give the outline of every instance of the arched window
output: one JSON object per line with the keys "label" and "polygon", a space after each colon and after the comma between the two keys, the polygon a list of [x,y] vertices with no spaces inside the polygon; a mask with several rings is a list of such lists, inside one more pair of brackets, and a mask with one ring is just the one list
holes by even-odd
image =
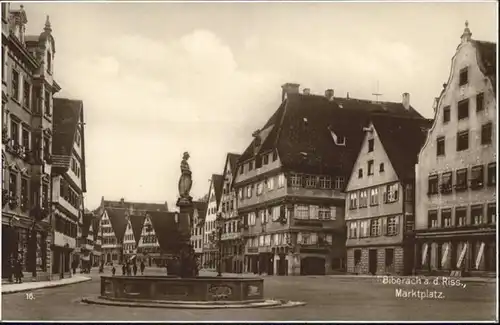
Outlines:
{"label": "arched window", "polygon": [[47,72],[52,73],[52,55],[50,51],[48,51],[47,54]]}

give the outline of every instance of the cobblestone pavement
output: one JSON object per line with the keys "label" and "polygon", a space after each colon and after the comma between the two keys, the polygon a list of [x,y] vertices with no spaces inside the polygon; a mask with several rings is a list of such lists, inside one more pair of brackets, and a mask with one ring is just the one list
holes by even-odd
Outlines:
{"label": "cobblestone pavement", "polygon": [[[378,280],[363,280],[347,277],[310,276],[296,277],[265,277],[265,298],[272,298],[307,302],[307,306],[279,309],[195,310],[135,308],[128,308],[83,304],[80,299],[85,296],[98,296],[100,289],[99,275],[94,269],[91,274],[92,281],[55,288],[36,290],[32,292],[32,300],[28,299],[29,293],[15,293],[2,297],[2,320],[26,320],[123,321],[213,321],[221,320],[248,321],[336,320],[381,321],[399,320],[403,321],[434,320],[448,321],[459,320],[494,320],[496,316],[495,296],[496,292],[495,283],[467,283],[465,287],[436,287],[421,285],[396,285],[384,284]],[[414,289],[443,291],[443,299],[427,299],[396,297],[397,288],[408,290]],[[152,275],[165,272],[159,269],[147,269],[146,274]]]}

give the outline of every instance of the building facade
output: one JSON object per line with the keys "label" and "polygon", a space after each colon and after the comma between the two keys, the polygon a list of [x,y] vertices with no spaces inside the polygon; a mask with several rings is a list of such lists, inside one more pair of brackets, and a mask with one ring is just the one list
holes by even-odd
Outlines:
{"label": "building facade", "polygon": [[[71,265],[74,260],[90,261],[90,253],[93,248],[86,241],[82,242],[76,239],[82,238],[83,233],[81,228],[85,221],[83,211],[83,198],[86,190],[84,124],[83,101],[77,100],[55,98],[53,111],[52,176],[53,242],[51,246],[52,256],[52,270],[53,276],[65,277],[71,275]],[[77,241],[82,243],[82,247],[77,245]]]}
{"label": "building facade", "polygon": [[371,114],[421,116],[412,108],[406,109],[399,103],[379,103],[351,98],[336,98],[332,89],[325,90],[325,96],[311,95],[308,89],[299,94],[299,85],[289,83],[282,86],[282,104],[262,128],[253,133],[254,139],[239,159],[234,187],[237,194],[238,213],[242,219],[244,236],[246,241],[244,271],[283,275],[327,274],[345,269],[345,249],[346,235],[344,219],[346,178],[350,175],[364,136],[362,129],[366,125]]}
{"label": "building facade", "polygon": [[239,273],[243,272],[244,247],[244,242],[241,231],[241,223],[239,219],[237,208],[237,202],[236,193],[232,185],[235,174],[237,170],[237,162],[240,155],[232,153],[228,153],[226,159],[223,174],[223,180],[222,193],[220,205],[220,211],[224,220],[224,227],[222,231],[222,268],[223,272],[234,273]]}
{"label": "building facade", "polygon": [[213,270],[217,268],[219,256],[217,244],[217,231],[216,216],[219,209],[219,205],[222,192],[223,176],[214,174],[210,180],[210,184],[208,194],[208,202],[204,225],[203,226],[203,245],[202,268]]}
{"label": "building facade", "polygon": [[22,5],[19,9],[12,9],[11,4],[2,2],[2,160],[2,278],[11,278],[13,261],[21,258],[25,280],[50,279],[51,255],[48,250],[53,240],[51,230],[51,208],[50,204],[51,184],[50,178],[52,161],[51,157],[52,137],[53,105],[52,96],[61,89],[53,77],[55,45],[50,22],[48,18],[41,34],[36,36],[26,35],[27,15]]}
{"label": "building facade", "polygon": [[191,244],[195,252],[195,254],[201,264],[203,251],[204,229],[205,215],[206,217],[208,203],[203,201],[195,201],[194,204],[193,217],[193,221],[191,229]]}
{"label": "building facade", "polygon": [[429,132],[427,140],[419,154],[416,170],[417,182],[416,186],[417,202],[416,225],[416,267],[418,272],[449,273],[453,270],[481,274],[494,272],[496,267],[496,129],[496,44],[472,39],[467,24],[452,60],[449,78],[436,102],[434,123]]}
{"label": "building facade", "polygon": [[[430,127],[430,122],[422,118],[408,118],[381,116],[373,117],[365,130],[365,137],[345,191],[347,196],[345,217],[347,230],[347,272],[358,274],[411,274],[413,269],[414,245],[413,231],[415,211],[415,165],[418,153],[425,140],[427,131]],[[408,98],[409,94],[404,94],[403,99]]]}

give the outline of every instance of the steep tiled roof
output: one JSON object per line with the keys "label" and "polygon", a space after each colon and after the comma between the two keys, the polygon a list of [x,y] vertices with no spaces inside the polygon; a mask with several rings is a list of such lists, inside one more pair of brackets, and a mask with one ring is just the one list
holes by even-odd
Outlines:
{"label": "steep tiled roof", "polygon": [[418,118],[388,117],[374,116],[371,120],[386,152],[400,180],[415,178],[415,165],[418,159],[418,154],[426,139],[427,133],[432,124],[432,120]]}
{"label": "steep tiled roof", "polygon": [[199,218],[203,218],[205,217],[208,206],[208,204],[207,202],[199,201],[193,201],[194,208],[198,210],[198,214]]}
{"label": "steep tiled roof", "polygon": [[[325,96],[295,94],[290,94],[268,121],[263,129],[270,125],[274,125],[258,152],[259,153],[276,148],[284,169],[305,172],[328,174],[349,174],[356,158],[364,135],[362,130],[368,123],[370,116],[377,115],[423,117],[412,107],[406,109],[401,103],[387,102],[375,102],[350,98],[336,98],[331,102]],[[255,139],[239,159],[239,164],[254,156],[254,149]],[[330,130],[339,136],[344,136],[346,140],[346,146],[335,145]]]}
{"label": "steep tiled roof", "polygon": [[143,227],[145,222],[146,217],[147,216],[143,215],[134,214],[134,215],[129,216],[132,230],[136,244],[137,245],[138,245],[141,237]]}
{"label": "steep tiled roof", "polygon": [[237,162],[241,155],[233,153],[228,153],[227,158],[228,161],[229,159],[229,165],[231,169],[233,178],[236,174],[237,170]]}
{"label": "steep tiled roof", "polygon": [[82,234],[82,238],[87,238],[87,237],[89,233],[90,226],[92,222],[94,216],[90,213],[84,213],[83,216]]}
{"label": "steep tiled roof", "polygon": [[479,59],[481,68],[486,76],[491,80],[495,94],[496,96],[496,59],[497,61],[496,52],[496,43],[483,41],[474,40],[472,41],[476,48],[479,54]]}
{"label": "steep tiled roof", "polygon": [[53,105],[53,135],[52,152],[54,155],[71,156],[71,150],[72,150],[78,123],[82,107],[82,101],[78,100],[73,100],[62,98],[54,98]]}
{"label": "steep tiled roof", "polygon": [[221,175],[213,174],[212,177],[212,184],[214,188],[214,192],[216,197],[217,208],[218,207],[221,199],[222,194],[223,182],[223,176]]}
{"label": "steep tiled roof", "polygon": [[105,210],[108,215],[112,228],[117,239],[118,243],[122,243],[124,238],[125,233],[128,222],[125,214],[126,210],[121,208],[106,207]]}

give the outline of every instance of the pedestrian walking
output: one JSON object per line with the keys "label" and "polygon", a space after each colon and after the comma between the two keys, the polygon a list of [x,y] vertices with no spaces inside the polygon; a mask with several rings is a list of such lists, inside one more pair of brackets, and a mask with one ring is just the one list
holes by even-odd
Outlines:
{"label": "pedestrian walking", "polygon": [[111,273],[112,271],[112,276],[115,276],[116,270],[114,266],[112,266]]}
{"label": "pedestrian walking", "polygon": [[18,283],[22,283],[22,279],[23,275],[22,270],[22,262],[20,258],[16,260],[15,265],[15,271],[14,269],[15,275],[15,282]]}
{"label": "pedestrian walking", "polygon": [[133,273],[135,277],[137,274],[138,268],[136,263],[134,263],[133,266]]}
{"label": "pedestrian walking", "polygon": [[126,275],[126,266],[124,262],[122,265],[122,275]]}
{"label": "pedestrian walking", "polygon": [[141,275],[144,275],[145,266],[144,261],[141,261],[140,267],[141,271]]}
{"label": "pedestrian walking", "polygon": [[76,275],[76,271],[78,264],[78,263],[75,259],[72,263],[73,276],[74,275]]}

